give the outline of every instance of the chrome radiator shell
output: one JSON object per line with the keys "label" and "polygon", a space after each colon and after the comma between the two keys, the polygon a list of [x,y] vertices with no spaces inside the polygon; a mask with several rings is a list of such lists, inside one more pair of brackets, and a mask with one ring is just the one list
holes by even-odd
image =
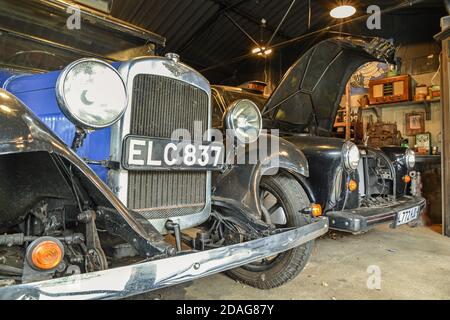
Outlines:
{"label": "chrome radiator shell", "polygon": [[[208,81],[196,71],[180,62],[165,57],[146,57],[135,59],[124,63],[120,66],[119,71],[127,86],[129,98],[127,110],[123,118],[111,129],[111,160],[120,162],[122,151],[121,147],[124,139],[128,134],[134,134],[152,137],[170,137],[172,131],[180,126],[193,134],[193,121],[197,120],[202,122],[203,131],[209,130],[211,123],[211,90]],[[122,168],[118,170],[109,170],[108,184],[118,197],[126,206],[139,212],[150,221],[160,232],[165,233],[165,221],[170,220],[179,223],[182,229],[189,228],[206,221],[209,216],[211,207],[211,172],[170,171],[162,172],[130,172]],[[166,107],[165,113],[160,112]],[[205,102],[207,107],[205,115]],[[211,140],[208,133],[207,139]]]}

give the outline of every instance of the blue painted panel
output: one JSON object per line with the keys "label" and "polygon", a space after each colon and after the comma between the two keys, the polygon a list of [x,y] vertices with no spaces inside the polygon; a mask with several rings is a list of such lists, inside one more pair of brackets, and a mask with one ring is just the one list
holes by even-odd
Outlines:
{"label": "blue painted panel", "polygon": [[[58,136],[69,146],[71,145],[75,134],[75,127],[64,115],[61,111],[58,105],[55,91],[56,83],[61,71],[56,71],[43,74],[22,75],[11,80],[6,89],[20,99]],[[98,130],[89,135],[85,140],[83,146],[76,152],[80,157],[98,161],[105,160],[109,160],[110,154],[110,137],[111,131],[109,127],[105,129]],[[108,169],[100,166],[92,166],[93,170],[97,173],[102,180],[107,181]],[[0,71],[0,82],[2,85],[11,74]],[[118,70],[121,63],[113,63],[112,66]]]}
{"label": "blue painted panel", "polygon": [[0,70],[0,87],[3,87],[3,85],[7,79],[8,79],[12,76],[14,76],[12,75],[14,74],[9,71],[4,70]]}
{"label": "blue painted panel", "polygon": [[[7,90],[16,94],[18,93],[34,91],[40,91],[46,89],[55,89],[58,78],[62,71],[54,71],[50,72],[41,74],[25,74],[21,75],[13,80],[8,84]],[[0,82],[3,86],[4,80],[9,79],[9,77],[14,74],[9,71],[5,70],[0,70]],[[116,69],[120,68],[121,62],[116,62],[111,65]],[[2,81],[2,80],[3,78],[6,78]]]}
{"label": "blue painted panel", "polygon": [[7,90],[16,94],[18,93],[34,91],[39,91],[45,89],[53,89],[55,88],[58,77],[61,72],[56,70],[55,72],[51,72],[42,74],[24,75],[19,76],[8,83]]}
{"label": "blue painted panel", "polygon": [[[56,99],[55,86],[59,71],[46,74],[21,76],[11,81],[6,89],[12,93],[27,105],[46,125],[68,145],[71,145],[75,132],[75,126],[64,116],[59,107]],[[88,136],[85,141],[83,147],[76,152],[80,157],[95,160],[108,160],[110,153],[110,128],[96,131]],[[100,178],[106,182],[108,170],[100,166],[92,166],[93,170],[98,174]]]}

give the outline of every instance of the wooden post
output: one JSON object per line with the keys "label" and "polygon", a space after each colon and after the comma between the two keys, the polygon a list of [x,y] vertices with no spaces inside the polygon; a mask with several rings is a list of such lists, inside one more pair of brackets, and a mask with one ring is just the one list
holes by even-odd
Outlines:
{"label": "wooden post", "polygon": [[450,87],[450,25],[444,27],[446,24],[444,19],[450,20],[450,16],[442,18],[441,26],[443,26],[443,31],[435,37],[442,42],[441,65],[441,94],[442,126],[442,139],[441,151],[442,157],[441,161],[442,165],[442,173],[441,177],[442,189],[442,218],[443,234],[450,237],[450,97],[449,95]]}
{"label": "wooden post", "polygon": [[345,140],[350,140],[351,138],[351,97],[350,82],[348,82],[346,86],[346,112],[345,131]]}

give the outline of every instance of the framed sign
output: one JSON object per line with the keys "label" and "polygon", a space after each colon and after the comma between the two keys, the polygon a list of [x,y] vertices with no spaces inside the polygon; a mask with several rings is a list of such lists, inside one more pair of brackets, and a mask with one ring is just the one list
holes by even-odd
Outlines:
{"label": "framed sign", "polygon": [[424,133],[422,134],[417,134],[416,137],[416,141],[417,149],[419,154],[431,154],[431,134],[429,133]]}
{"label": "framed sign", "polygon": [[408,113],[405,115],[406,119],[406,135],[411,136],[415,136],[413,135],[424,133],[425,129],[425,113],[421,112],[417,113]]}

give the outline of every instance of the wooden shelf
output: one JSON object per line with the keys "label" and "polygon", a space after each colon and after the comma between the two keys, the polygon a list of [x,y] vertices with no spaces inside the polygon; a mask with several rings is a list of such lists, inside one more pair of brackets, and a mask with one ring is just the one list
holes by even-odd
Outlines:
{"label": "wooden shelf", "polygon": [[431,120],[431,103],[440,102],[441,98],[436,98],[431,100],[415,101],[408,101],[392,103],[382,104],[376,105],[372,105],[362,109],[362,111],[371,111],[375,112],[378,118],[382,118],[382,109],[386,108],[405,107],[421,107],[425,108],[426,116],[426,120]]}

